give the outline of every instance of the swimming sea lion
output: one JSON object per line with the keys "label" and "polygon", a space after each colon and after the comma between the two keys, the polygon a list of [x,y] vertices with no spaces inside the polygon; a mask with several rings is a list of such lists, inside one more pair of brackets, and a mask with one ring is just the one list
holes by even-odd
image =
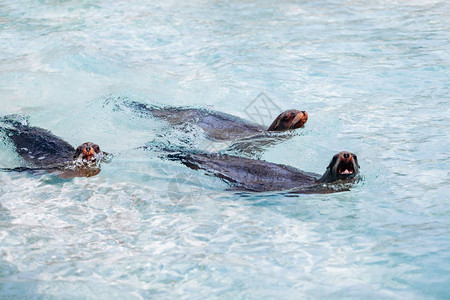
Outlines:
{"label": "swimming sea lion", "polygon": [[339,191],[328,186],[324,188],[324,184],[335,183],[340,183],[345,184],[350,183],[359,178],[359,167],[357,157],[355,154],[343,151],[334,155],[324,174],[321,176],[317,174],[302,171],[290,166],[273,163],[261,160],[257,160],[228,155],[212,153],[179,153],[169,154],[168,158],[176,161],[180,161],[191,169],[201,169],[207,171],[207,174],[219,177],[236,189],[239,190],[259,192],[272,191],[289,191],[299,193],[325,193]]}
{"label": "swimming sea lion", "polygon": [[[269,131],[286,131],[300,128],[305,124],[308,118],[306,111],[293,110],[288,110],[280,114],[267,129],[262,126],[241,118],[221,112],[207,109],[199,108],[161,107],[141,103],[129,100],[126,100],[120,103],[115,103],[116,109],[130,109],[135,113],[146,116],[147,115],[163,119],[173,125],[180,125],[188,123],[195,124],[204,130],[209,139],[221,141],[230,140],[230,141],[245,138]],[[104,103],[108,104],[109,100]]]}
{"label": "swimming sea lion", "polygon": [[0,132],[4,133],[4,139],[6,138],[14,145],[17,153],[31,166],[8,169],[6,168],[0,169],[4,171],[26,171],[43,170],[57,173],[59,177],[63,178],[82,177],[90,177],[96,175],[100,172],[100,162],[103,161],[107,153],[101,151],[98,145],[88,142],[81,145],[76,149],[66,142],[49,131],[38,127],[29,126],[26,121],[19,121],[16,117],[6,116],[1,121],[5,126],[0,127]]}

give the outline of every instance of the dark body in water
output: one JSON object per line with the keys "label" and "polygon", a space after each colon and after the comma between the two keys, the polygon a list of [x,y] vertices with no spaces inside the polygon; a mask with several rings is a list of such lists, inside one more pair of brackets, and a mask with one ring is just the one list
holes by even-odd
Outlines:
{"label": "dark body in water", "polygon": [[328,184],[333,183],[350,184],[354,181],[359,178],[359,167],[356,154],[344,151],[334,155],[324,174],[322,175],[301,171],[293,167],[269,162],[261,160],[256,160],[229,155],[210,153],[176,153],[168,155],[169,159],[181,162],[190,168],[195,170],[200,169],[205,170],[207,174],[221,178],[236,189],[241,190],[258,192],[287,190],[300,193],[326,193],[339,191]]}
{"label": "dark body in water", "polygon": [[308,114],[304,111],[294,110],[289,110],[280,114],[267,129],[262,126],[241,118],[221,112],[207,109],[199,108],[165,107],[160,107],[141,103],[129,100],[114,103],[117,109],[129,109],[140,115],[151,116],[162,119],[173,125],[180,125],[188,123],[196,125],[203,129],[209,139],[221,141],[232,141],[260,134],[265,132],[276,131],[280,132],[300,128],[305,124],[308,118]]}
{"label": "dark body in water", "polygon": [[28,167],[8,168],[0,169],[3,171],[35,171],[42,170],[55,173],[62,178],[83,177],[88,177],[96,175],[100,172],[99,164],[107,154],[100,150],[99,146],[90,142],[84,143],[75,149],[75,148],[65,141],[51,133],[50,131],[37,127],[29,126],[24,118],[20,119],[16,116],[7,116],[0,120],[0,132],[3,133],[3,139],[12,143],[17,153],[28,163]]}

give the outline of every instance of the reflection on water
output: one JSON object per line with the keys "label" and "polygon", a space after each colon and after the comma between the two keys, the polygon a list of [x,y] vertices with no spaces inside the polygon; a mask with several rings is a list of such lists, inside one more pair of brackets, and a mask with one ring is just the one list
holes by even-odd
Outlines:
{"label": "reflection on water", "polygon": [[[376,1],[367,3],[326,0],[300,3],[295,1],[267,2],[263,1],[185,2],[100,1],[93,3],[74,1],[11,1],[0,5],[0,116],[16,113],[30,116],[30,124],[48,129],[74,146],[91,140],[115,155],[96,177],[63,180],[52,174],[0,173],[0,298],[117,298],[138,299],[154,297],[217,298],[369,298],[448,299],[450,282],[448,275],[450,253],[448,197],[449,191],[449,40],[449,4],[445,1]],[[221,180],[189,169],[177,163],[161,159],[157,152],[138,148],[157,145],[223,150],[230,145],[210,142],[196,126],[175,127],[156,119],[116,110],[104,104],[106,99],[123,97],[146,104],[202,107],[221,111],[247,119],[246,109],[263,91],[280,110],[293,109],[307,110],[309,117],[302,133],[264,147],[265,152],[245,154],[323,174],[332,154],[345,150],[357,153],[364,179],[349,191],[331,194],[293,195],[278,193],[235,193]],[[23,164],[11,146],[0,141],[0,167],[14,167]]]}

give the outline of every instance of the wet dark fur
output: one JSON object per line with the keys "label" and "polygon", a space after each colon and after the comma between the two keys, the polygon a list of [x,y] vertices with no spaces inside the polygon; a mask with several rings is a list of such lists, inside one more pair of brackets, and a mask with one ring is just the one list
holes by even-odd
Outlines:
{"label": "wet dark fur", "polygon": [[248,137],[265,131],[265,128],[249,121],[235,116],[220,112],[201,108],[195,108],[159,107],[126,100],[120,103],[115,104],[117,109],[129,109],[135,113],[144,116],[151,116],[163,119],[173,125],[180,125],[186,123],[190,123],[195,124],[204,130],[209,138],[215,140],[233,140]]}
{"label": "wet dark fur", "polygon": [[0,131],[4,133],[15,147],[18,154],[26,161],[37,167],[45,167],[57,165],[63,165],[73,160],[75,148],[60,138],[56,136],[49,131],[41,128],[28,126],[9,118],[5,118],[2,122],[8,126],[0,127]]}
{"label": "wet dark fur", "polygon": [[[209,153],[176,153],[168,155],[169,159],[181,162],[190,168],[196,170],[201,169],[206,171],[210,175],[218,177],[222,179],[238,190],[242,190],[258,192],[269,191],[294,190],[298,192],[319,192],[310,188],[327,183],[342,181],[336,173],[334,167],[338,160],[333,159],[323,176],[313,173],[305,172],[289,166],[269,162],[261,160],[257,160],[228,155]],[[357,178],[359,166],[356,167],[354,176],[349,177],[347,182]],[[320,192],[333,192],[332,188],[328,190]]]}
{"label": "wet dark fur", "polygon": [[[28,125],[25,119],[20,120],[20,116],[8,116],[0,119],[0,131],[4,140],[10,142],[14,146],[16,151],[29,165],[25,167],[9,168],[1,168],[0,170],[6,172],[37,172],[42,171],[56,173],[60,178],[89,177],[97,175],[101,170],[96,163],[97,158],[103,159],[105,152],[101,152],[97,144],[89,143],[84,143],[76,149],[66,142],[49,131],[38,127],[33,127]],[[89,154],[90,161],[85,161],[83,157],[85,154]],[[82,158],[81,165],[75,165],[74,161]],[[100,151],[101,155],[97,157]]]}

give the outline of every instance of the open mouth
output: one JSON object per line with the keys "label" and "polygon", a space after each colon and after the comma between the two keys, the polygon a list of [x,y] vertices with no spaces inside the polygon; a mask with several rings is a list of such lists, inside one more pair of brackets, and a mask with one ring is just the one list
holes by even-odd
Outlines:
{"label": "open mouth", "polygon": [[96,157],[93,155],[84,155],[82,158],[82,160],[85,160],[89,162],[94,162],[96,161]]}
{"label": "open mouth", "polygon": [[83,163],[87,163],[89,164],[96,163],[98,157],[98,153],[91,147],[87,148],[89,149],[83,149],[81,155],[80,154],[81,162]]}
{"label": "open mouth", "polygon": [[96,151],[95,147],[93,146],[87,146],[82,149],[82,157],[81,157],[83,161],[94,162],[95,162],[99,151]]}
{"label": "open mouth", "polygon": [[342,177],[347,177],[353,175],[355,172],[353,163],[350,161],[341,161],[338,166],[337,170],[339,175]]}
{"label": "open mouth", "polygon": [[96,153],[83,153],[82,158],[83,161],[94,162],[96,159]]}
{"label": "open mouth", "polygon": [[74,159],[75,165],[80,166],[87,166],[91,167],[92,166],[97,165],[102,158],[102,154],[98,145],[88,142],[86,142],[79,146],[78,147],[74,156]]}

